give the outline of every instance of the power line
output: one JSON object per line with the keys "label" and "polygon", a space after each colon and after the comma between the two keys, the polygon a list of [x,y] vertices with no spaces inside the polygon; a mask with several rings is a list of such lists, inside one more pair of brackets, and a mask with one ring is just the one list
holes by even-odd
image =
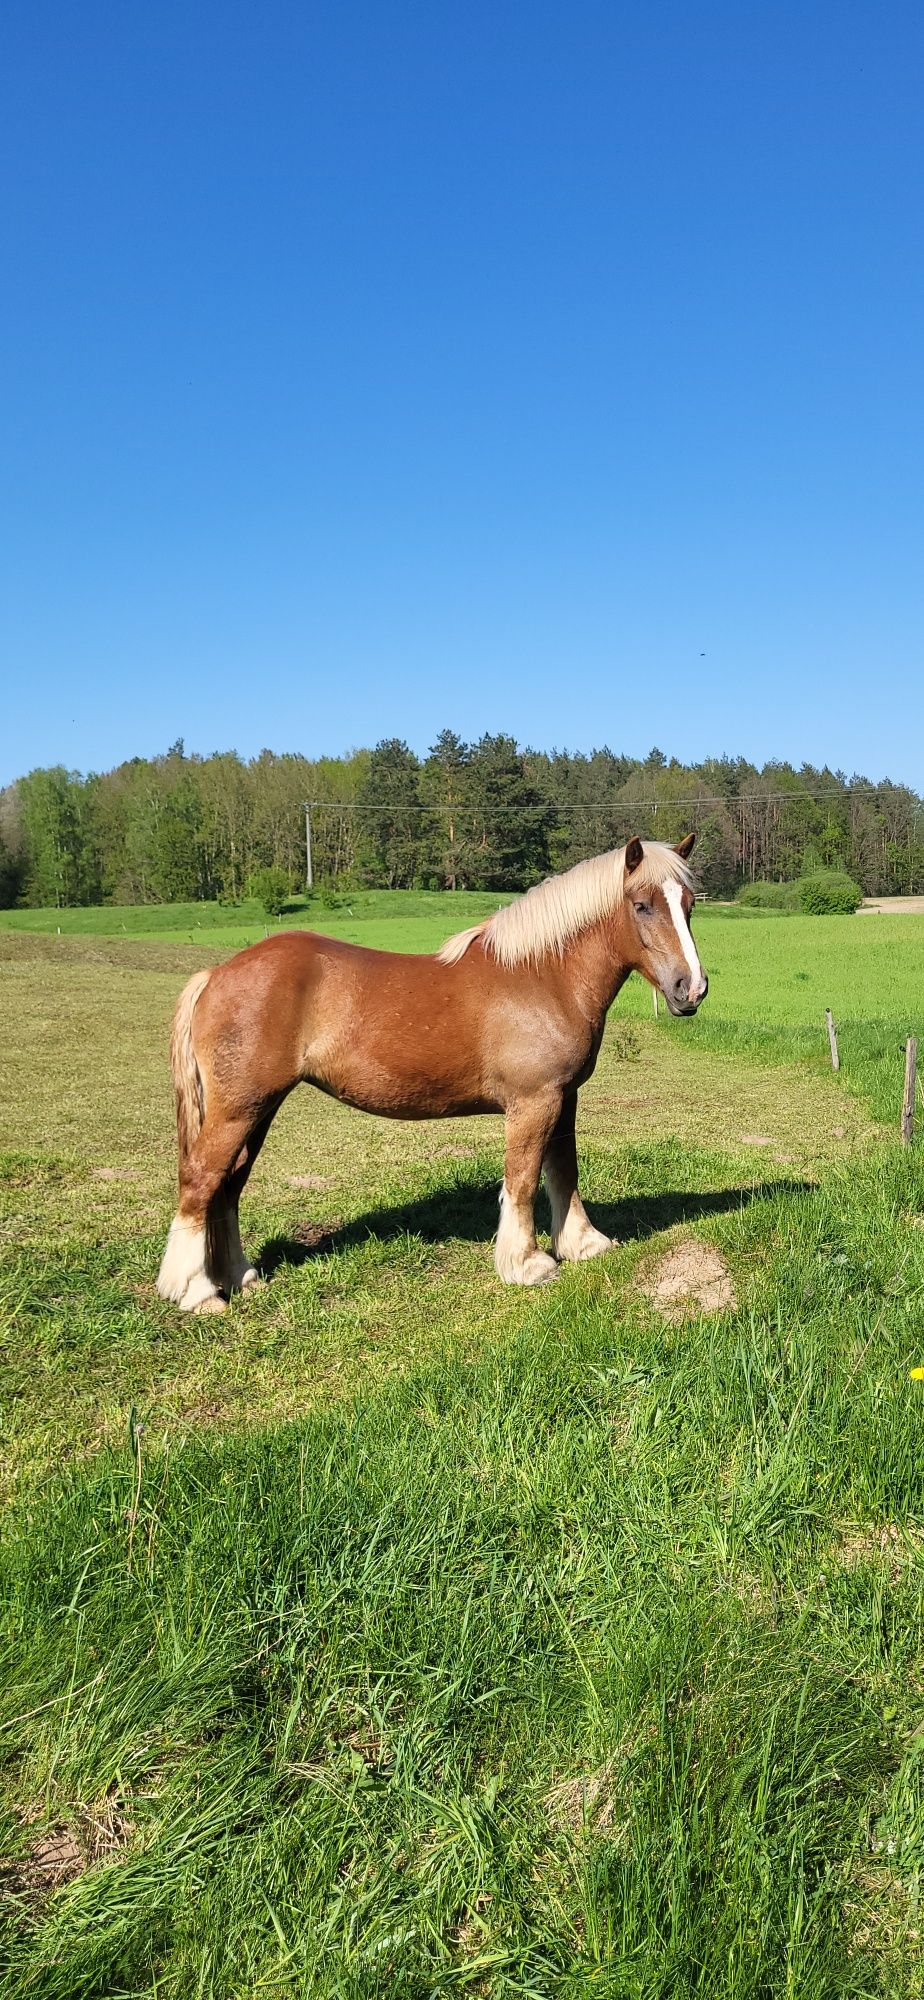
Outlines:
{"label": "power line", "polygon": [[450,804],[379,801],[310,800],[307,804],[311,811],[323,809],[343,813],[377,812],[398,815],[410,813],[478,814],[495,818],[508,816],[521,817],[527,812],[551,811],[575,814],[631,814],[644,810],[653,811],[697,807],[722,806],[731,810],[740,805],[779,806],[794,803],[817,803],[828,798],[843,801],[860,798],[875,802],[885,795],[914,801],[916,810],[920,803],[910,789],[886,784],[878,787],[864,785],[799,791],[710,795],[701,793],[668,797],[649,797],[594,801],[557,801],[539,798],[534,805],[510,807],[461,800]]}

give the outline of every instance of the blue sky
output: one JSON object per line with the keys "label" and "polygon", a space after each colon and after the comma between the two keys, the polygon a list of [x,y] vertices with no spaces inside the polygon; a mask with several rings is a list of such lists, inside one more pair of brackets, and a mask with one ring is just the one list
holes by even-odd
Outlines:
{"label": "blue sky", "polygon": [[40,762],[98,769],[184,736],[188,747],[335,751],[397,733],[424,751],[439,728],[507,730],[534,744],[808,759],[924,784],[924,632],[922,124],[924,17],[918,4],[541,4],[260,4],[7,3],[0,99],[4,305],[0,329],[0,644],[4,683],[0,783]]}

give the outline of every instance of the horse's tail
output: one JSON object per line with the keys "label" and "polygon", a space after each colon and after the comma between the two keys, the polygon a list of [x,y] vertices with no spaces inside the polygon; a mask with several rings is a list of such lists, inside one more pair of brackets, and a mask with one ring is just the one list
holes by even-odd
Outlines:
{"label": "horse's tail", "polygon": [[171,1038],[170,1058],[176,1101],[177,1129],[180,1161],[185,1160],[202,1126],[204,1115],[204,1096],[202,1080],[193,1045],[192,1024],[195,1007],[210,977],[210,969],[196,973],[183,989],[176,1007]]}

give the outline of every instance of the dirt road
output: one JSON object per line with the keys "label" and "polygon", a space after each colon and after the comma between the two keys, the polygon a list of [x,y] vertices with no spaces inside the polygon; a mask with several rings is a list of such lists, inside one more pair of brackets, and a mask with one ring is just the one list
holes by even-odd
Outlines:
{"label": "dirt road", "polygon": [[924,914],[924,894],[913,896],[897,896],[875,899],[864,899],[857,914]]}

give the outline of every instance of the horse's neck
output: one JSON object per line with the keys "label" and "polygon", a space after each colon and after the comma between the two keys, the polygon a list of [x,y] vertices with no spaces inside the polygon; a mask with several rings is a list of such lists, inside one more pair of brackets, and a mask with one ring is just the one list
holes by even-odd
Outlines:
{"label": "horse's neck", "polygon": [[580,995],[583,1011],[590,1017],[603,1018],[633,967],[623,937],[622,911],[601,919],[581,933],[566,949],[566,963],[572,975],[576,992]]}

